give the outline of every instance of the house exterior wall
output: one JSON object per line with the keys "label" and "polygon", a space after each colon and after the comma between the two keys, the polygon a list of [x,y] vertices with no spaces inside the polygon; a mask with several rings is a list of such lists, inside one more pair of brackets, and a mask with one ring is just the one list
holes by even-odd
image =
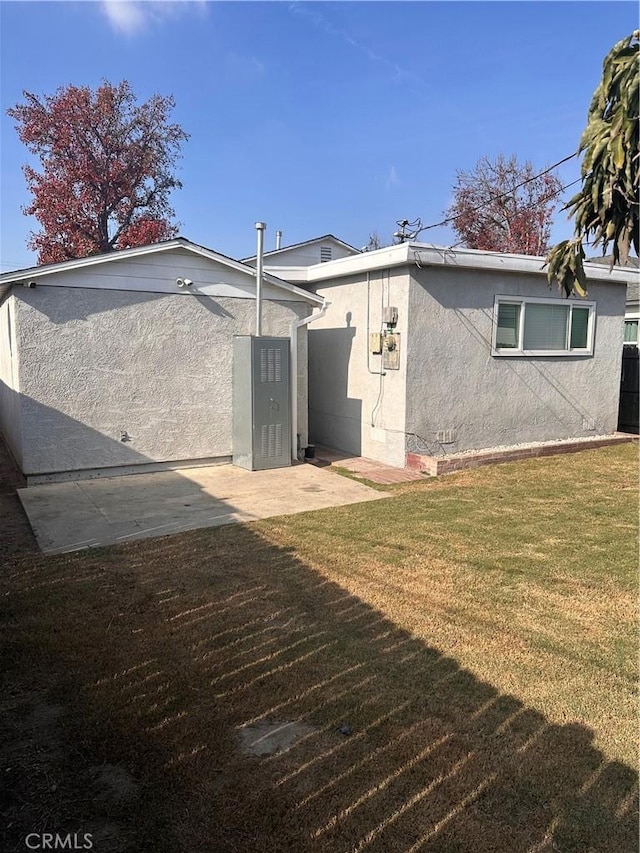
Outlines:
{"label": "house exterior wall", "polygon": [[[230,457],[232,452],[232,367],[233,335],[254,332],[255,299],[204,296],[197,293],[154,293],[123,290],[39,285],[33,290],[22,290],[17,306],[22,404],[22,467],[25,474],[32,475],[159,462]],[[311,308],[304,302],[264,301],[263,332],[267,335],[289,337],[291,320],[306,316]],[[300,329],[299,428],[306,431],[306,333]],[[73,273],[74,286],[84,272]]]}
{"label": "house exterior wall", "polygon": [[408,350],[407,399],[407,450],[435,456],[469,450],[522,443],[613,433],[617,425],[625,286],[598,282],[589,282],[589,300],[596,301],[596,319],[593,355],[527,357],[491,356],[494,296],[507,295],[561,299],[556,292],[549,290],[542,276],[433,267],[413,270],[409,299],[410,331]]}
{"label": "house exterior wall", "polygon": [[[331,248],[331,260],[353,256],[354,252],[332,239],[314,241],[304,245],[281,249],[276,252],[266,251],[264,255],[264,263],[265,267],[311,266],[322,262],[321,247]],[[257,259],[253,258],[246,261],[248,265],[255,267]]]}
{"label": "house exterior wall", "polygon": [[[367,278],[366,274],[327,282],[315,288],[316,292],[327,299],[330,304],[325,317],[311,324],[309,331],[309,433],[312,441],[351,453],[377,459],[391,465],[403,466],[405,461],[405,422],[409,277],[406,269],[376,271]],[[399,322],[396,328],[400,336],[400,369],[388,370],[381,377],[382,356],[369,353],[369,332],[380,332],[382,325],[382,306],[397,306]]]}
{"label": "house exterior wall", "polygon": [[18,374],[18,364],[16,318],[15,314],[16,298],[11,292],[0,304],[0,431],[4,437],[15,460],[20,464],[22,463],[22,448],[21,415]]}
{"label": "house exterior wall", "polygon": [[627,288],[626,303],[626,314],[636,316],[640,313],[640,287],[637,281],[632,283],[628,284]]}
{"label": "house exterior wall", "polygon": [[[164,293],[189,298],[194,294],[217,297],[255,298],[255,276],[179,247],[170,250],[127,257],[111,258],[106,262],[92,264],[72,271],[65,270],[47,274],[46,278],[39,278],[35,272],[33,278],[43,285],[88,288]],[[282,299],[285,294],[281,288],[265,281],[262,292],[264,299]],[[190,287],[181,289],[176,286],[177,278],[189,278],[193,282]]]}

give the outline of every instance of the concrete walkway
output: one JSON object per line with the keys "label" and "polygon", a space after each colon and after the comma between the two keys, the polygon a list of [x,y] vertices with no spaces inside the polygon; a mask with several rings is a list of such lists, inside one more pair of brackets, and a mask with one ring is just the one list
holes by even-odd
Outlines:
{"label": "concrete walkway", "polygon": [[426,480],[426,475],[418,471],[405,468],[392,467],[375,460],[350,454],[320,445],[316,445],[315,450],[315,458],[310,462],[320,467],[332,466],[343,468],[359,478],[378,484],[388,485],[422,481]]}
{"label": "concrete walkway", "polygon": [[17,491],[41,549],[48,555],[201,528],[381,499],[390,495],[323,469],[300,463],[292,467],[252,473],[230,465],[179,469],[168,471],[34,486]]}

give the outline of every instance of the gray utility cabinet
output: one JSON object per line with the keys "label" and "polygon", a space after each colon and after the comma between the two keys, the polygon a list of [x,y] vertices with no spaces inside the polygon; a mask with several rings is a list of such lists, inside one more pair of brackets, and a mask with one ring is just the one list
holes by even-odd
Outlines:
{"label": "gray utility cabinet", "polygon": [[244,336],[235,336],[233,362],[233,463],[249,470],[260,470],[283,467],[291,465],[290,376],[290,342],[288,338]]}

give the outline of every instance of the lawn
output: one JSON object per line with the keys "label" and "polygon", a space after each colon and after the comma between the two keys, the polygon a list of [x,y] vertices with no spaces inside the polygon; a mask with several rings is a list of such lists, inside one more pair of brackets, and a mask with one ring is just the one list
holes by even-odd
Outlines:
{"label": "lawn", "polygon": [[[184,534],[54,558],[22,553],[7,559],[1,617],[3,730],[0,736],[7,850],[23,850],[28,831],[89,832],[97,852],[214,853],[225,851],[290,851],[474,853],[630,853],[637,850],[636,739],[638,529],[637,446],[623,446],[498,466],[396,488],[390,500]],[[278,753],[258,757],[242,754],[243,734],[265,723],[284,726],[300,723],[300,739]]]}

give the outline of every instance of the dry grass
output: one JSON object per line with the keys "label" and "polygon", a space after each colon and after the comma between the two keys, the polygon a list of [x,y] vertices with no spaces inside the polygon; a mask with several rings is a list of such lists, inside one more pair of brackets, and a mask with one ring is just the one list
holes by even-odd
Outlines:
{"label": "dry grass", "polygon": [[[6,849],[25,850],[22,838],[36,826],[54,831],[94,831],[96,850],[195,853],[215,851],[427,851],[431,853],[589,853],[637,850],[635,735],[637,533],[636,450],[627,446],[486,469],[400,489],[392,500],[186,534],[58,558],[10,557],[2,608],[4,734]],[[259,759],[240,754],[237,729],[260,720],[300,720],[314,728],[287,752]]]}

